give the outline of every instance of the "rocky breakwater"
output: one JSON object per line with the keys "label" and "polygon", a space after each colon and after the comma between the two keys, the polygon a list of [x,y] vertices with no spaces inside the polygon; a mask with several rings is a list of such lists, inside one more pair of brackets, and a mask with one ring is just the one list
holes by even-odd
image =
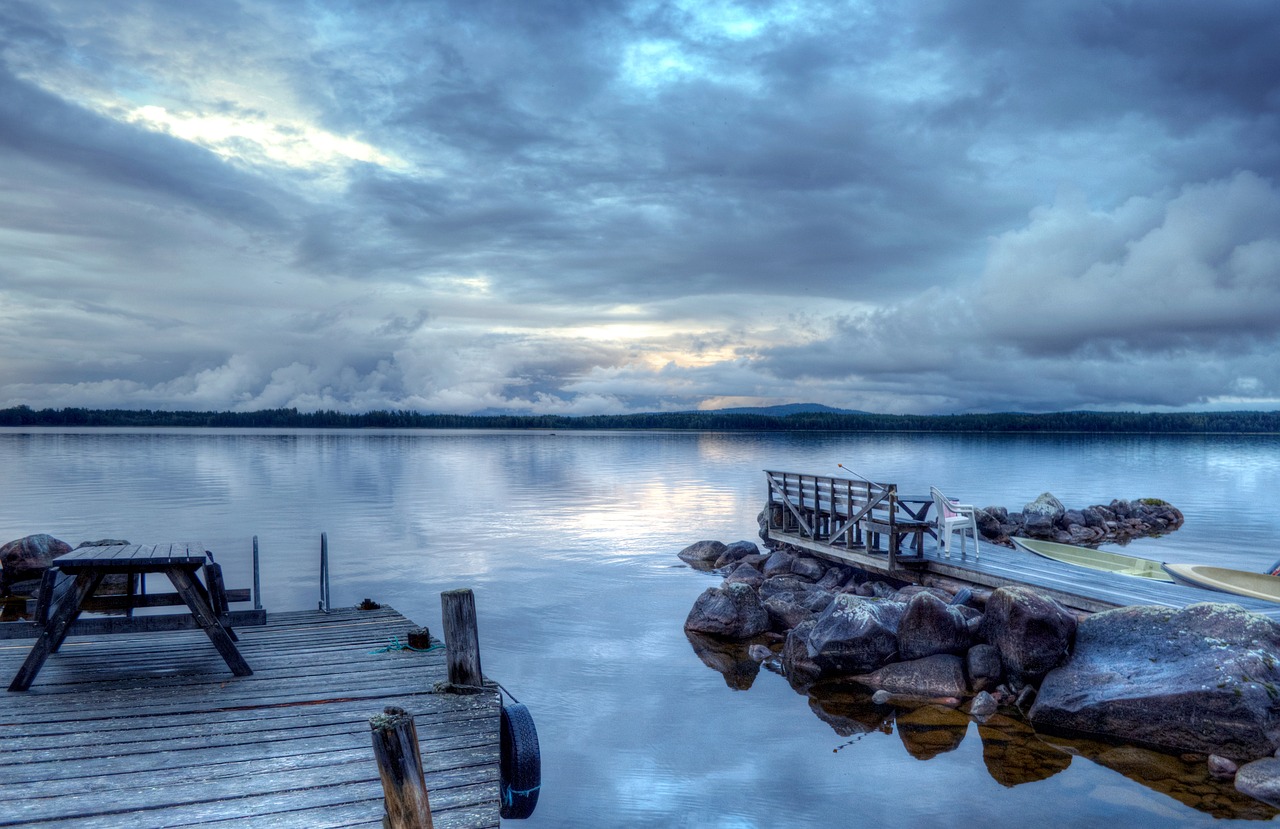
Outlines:
{"label": "rocky breakwater", "polygon": [[1080,618],[1054,600],[1026,587],[999,588],[981,605],[971,591],[888,583],[854,568],[783,549],[763,553],[749,540],[730,545],[706,541],[687,547],[679,556],[696,568],[719,571],[725,580],[699,595],[684,624],[689,634],[754,644],[749,651],[758,661],[772,660],[798,691],[826,681],[857,682],[870,690],[877,705],[926,700],[958,708],[980,723],[995,715],[1024,719],[1038,731],[1120,740],[1179,755],[1200,755],[1218,779],[1236,774],[1239,791],[1277,807],[1280,802],[1280,682],[1280,624],[1231,604],[1201,603],[1183,609],[1128,607]]}
{"label": "rocky breakwater", "polygon": [[1185,521],[1182,512],[1167,502],[1157,498],[1144,498],[1133,500],[1113,500],[1107,505],[1095,505],[1077,509],[1068,509],[1052,494],[1046,492],[1025,506],[1021,512],[1011,512],[1004,507],[990,506],[975,511],[979,530],[986,541],[1010,545],[1010,537],[1019,536],[1080,545],[1094,545],[1109,542],[1123,542],[1136,538],[1162,535],[1177,529]]}

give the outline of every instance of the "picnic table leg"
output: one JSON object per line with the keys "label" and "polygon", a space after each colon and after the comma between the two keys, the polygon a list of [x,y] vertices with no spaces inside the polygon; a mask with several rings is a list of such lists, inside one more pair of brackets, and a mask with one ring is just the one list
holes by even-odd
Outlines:
{"label": "picnic table leg", "polygon": [[202,589],[198,589],[193,572],[181,567],[168,567],[164,571],[190,609],[196,621],[205,632],[236,676],[248,676],[253,673],[211,607]]}
{"label": "picnic table leg", "polygon": [[43,630],[8,689],[10,691],[27,691],[49,655],[57,650],[65,639],[72,625],[80,614],[80,606],[102,580],[101,574],[78,573],[70,591],[57,606],[53,608]]}

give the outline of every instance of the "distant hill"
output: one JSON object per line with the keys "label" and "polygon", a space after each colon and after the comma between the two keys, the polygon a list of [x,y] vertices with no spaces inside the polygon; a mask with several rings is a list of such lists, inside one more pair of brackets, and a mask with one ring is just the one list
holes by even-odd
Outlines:
{"label": "distant hill", "polygon": [[713,412],[721,414],[746,414],[783,417],[795,414],[828,413],[833,414],[855,414],[862,415],[871,413],[865,411],[836,408],[817,403],[795,403],[761,407],[739,407],[703,410],[705,412]]}

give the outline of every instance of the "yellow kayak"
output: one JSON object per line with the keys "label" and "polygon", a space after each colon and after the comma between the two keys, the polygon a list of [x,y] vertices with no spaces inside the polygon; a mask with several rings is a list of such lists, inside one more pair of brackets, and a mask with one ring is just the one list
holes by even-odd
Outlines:
{"label": "yellow kayak", "polygon": [[1012,543],[1027,551],[1060,562],[1096,570],[1172,583],[1175,579],[1165,572],[1159,561],[1050,541],[1017,537],[1011,537]]}
{"label": "yellow kayak", "polygon": [[1178,582],[1187,585],[1280,603],[1280,577],[1266,574],[1205,565],[1183,564],[1163,564],[1164,569]]}

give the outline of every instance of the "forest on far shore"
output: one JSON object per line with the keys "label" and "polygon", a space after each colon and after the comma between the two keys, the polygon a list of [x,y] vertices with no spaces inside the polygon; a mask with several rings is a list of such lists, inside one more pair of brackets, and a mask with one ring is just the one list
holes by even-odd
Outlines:
{"label": "forest on far shore", "polygon": [[354,414],[331,411],[301,412],[294,408],[239,412],[213,412],[71,408],[34,410],[26,405],[0,410],[0,427],[115,427],[448,429],[634,430],[1040,433],[1142,433],[1179,434],[1280,433],[1280,411],[1244,411],[1197,413],[1086,412],[961,414],[957,415],[894,415],[830,412],[806,412],[783,415],[706,411],[584,416],[540,415],[470,415],[426,414],[408,411],[376,411]]}

